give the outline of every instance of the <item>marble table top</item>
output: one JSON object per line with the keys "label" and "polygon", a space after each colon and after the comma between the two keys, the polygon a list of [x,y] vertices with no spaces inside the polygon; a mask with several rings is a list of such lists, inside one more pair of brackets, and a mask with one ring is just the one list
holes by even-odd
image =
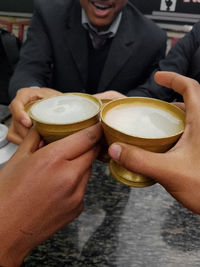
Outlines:
{"label": "marble table top", "polygon": [[53,236],[31,252],[24,261],[25,266],[44,266],[49,267],[53,266],[96,267],[146,267],[186,267],[190,266],[195,267],[200,266],[200,216],[189,211],[170,196],[163,187],[158,184],[144,188],[131,188],[120,183],[110,176],[107,165],[96,161],[93,167],[93,173],[88,185],[85,197],[85,207],[83,213],[72,223],[64,227]]}

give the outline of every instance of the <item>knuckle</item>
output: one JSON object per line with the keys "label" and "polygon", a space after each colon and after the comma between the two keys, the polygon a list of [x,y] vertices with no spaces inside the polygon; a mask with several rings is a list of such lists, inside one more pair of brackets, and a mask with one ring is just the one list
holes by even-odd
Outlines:
{"label": "knuckle", "polygon": [[18,90],[16,96],[17,97],[18,97],[23,94],[24,94],[25,91],[24,88],[22,88]]}
{"label": "knuckle", "polygon": [[192,84],[194,87],[199,89],[200,85],[197,81],[192,79]]}
{"label": "knuckle", "polygon": [[123,167],[130,169],[130,166],[131,168],[134,162],[134,165],[137,165],[139,160],[139,155],[136,154],[138,154],[136,150],[135,152],[135,149],[129,146],[127,146],[125,150],[124,148],[121,154],[120,159],[121,163],[125,166]]}
{"label": "knuckle", "polygon": [[82,212],[84,208],[84,203],[82,202],[83,203],[79,203],[81,204],[77,206],[76,209],[73,210],[73,219],[76,219]]}
{"label": "knuckle", "polygon": [[200,85],[197,81],[193,79],[187,78],[187,83],[185,83],[185,85],[183,89],[183,92],[190,92],[192,87],[194,89],[196,90],[197,88],[199,90]]}
{"label": "knuckle", "polygon": [[76,193],[77,204],[78,202],[79,206],[80,204],[83,200],[84,196],[84,190],[82,189],[80,190]]}
{"label": "knuckle", "polygon": [[123,150],[120,156],[120,163],[122,163],[126,168],[128,164],[128,163],[131,159],[130,155],[130,151],[126,150],[126,151]]}
{"label": "knuckle", "polygon": [[11,102],[8,107],[9,107],[9,109],[12,114],[13,117],[15,114],[13,111],[15,107],[15,105],[16,99],[14,98]]}
{"label": "knuckle", "polygon": [[91,130],[87,130],[87,135],[88,139],[92,142],[95,142],[97,137],[95,133]]}
{"label": "knuckle", "polygon": [[11,138],[15,133],[14,129],[12,128],[13,129],[9,128],[8,127],[7,139]]}
{"label": "knuckle", "polygon": [[69,164],[68,166],[68,170],[67,175],[66,179],[67,177],[67,182],[70,187],[71,187],[73,191],[75,191],[79,181],[79,176],[77,172],[78,171],[73,168],[70,168]]}
{"label": "knuckle", "polygon": [[8,142],[10,142],[12,140],[12,136],[10,132],[8,130],[7,136],[8,137],[6,137]]}
{"label": "knuckle", "polygon": [[45,158],[46,156],[47,162],[49,162],[51,164],[57,164],[58,162],[58,158],[56,156],[54,151],[53,150],[49,150],[49,149],[44,152],[46,152],[44,156]]}
{"label": "knuckle", "polygon": [[93,124],[92,128],[87,129],[86,133],[87,137],[91,143],[96,143],[99,139],[101,136],[102,132],[102,128],[100,124],[98,123],[94,125]]}
{"label": "knuckle", "polygon": [[71,206],[73,210],[79,210],[81,209],[82,211],[83,205],[83,198],[82,194],[77,194],[78,193],[74,194],[74,195],[71,201]]}

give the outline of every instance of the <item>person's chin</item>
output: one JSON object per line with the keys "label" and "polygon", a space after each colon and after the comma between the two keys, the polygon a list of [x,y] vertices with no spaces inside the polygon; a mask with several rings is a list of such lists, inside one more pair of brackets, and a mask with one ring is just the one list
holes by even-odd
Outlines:
{"label": "person's chin", "polygon": [[91,24],[96,28],[101,30],[105,30],[108,29],[112,22],[110,19],[101,19],[93,17],[90,21]]}

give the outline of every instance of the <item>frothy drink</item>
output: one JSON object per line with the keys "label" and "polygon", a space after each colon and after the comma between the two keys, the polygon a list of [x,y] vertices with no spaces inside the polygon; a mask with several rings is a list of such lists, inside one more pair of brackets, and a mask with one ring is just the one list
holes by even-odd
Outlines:
{"label": "frothy drink", "polygon": [[65,95],[53,97],[42,101],[37,104],[33,105],[31,109],[31,112],[35,119],[41,121],[45,123],[60,124],[74,123],[80,121],[87,119],[93,116],[98,112],[99,106],[94,102],[88,98],[77,95],[69,94],[70,95]]}
{"label": "frothy drink", "polygon": [[147,105],[121,104],[118,106],[113,108],[107,112],[104,119],[107,124],[112,127],[126,134],[139,137],[148,138],[162,138],[174,135],[183,130],[184,128],[184,122],[175,115],[162,109]]}

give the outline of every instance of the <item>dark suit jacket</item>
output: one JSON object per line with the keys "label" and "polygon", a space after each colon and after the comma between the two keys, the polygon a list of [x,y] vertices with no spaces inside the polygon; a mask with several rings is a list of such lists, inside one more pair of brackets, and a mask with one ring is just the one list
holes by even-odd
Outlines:
{"label": "dark suit jacket", "polygon": [[[154,81],[154,75],[156,71],[172,71],[189,77],[195,79],[200,83],[200,21],[194,25],[192,30],[186,34],[183,38],[178,41],[175,45],[169,52],[165,59],[163,59],[159,62],[159,66],[151,75],[149,79],[142,85],[135,89],[134,93],[136,94],[139,93],[144,96],[154,96],[153,94],[157,95],[157,92],[163,92],[163,100],[170,101],[176,100],[177,101],[181,101],[182,97],[173,91],[172,90],[167,95],[166,93],[170,89],[157,85]],[[149,90],[152,90],[150,95]]]}
{"label": "dark suit jacket", "polygon": [[[9,89],[10,95],[13,98],[19,88],[34,86],[54,88],[62,92],[71,92],[76,91],[87,92],[87,80],[88,70],[87,66],[88,58],[88,43],[87,32],[81,24],[81,9],[79,0],[56,0],[52,1],[46,0],[35,0],[34,5],[34,12],[27,35],[27,39],[21,51],[21,58],[14,75],[11,80]],[[165,55],[166,41],[166,34],[157,26],[151,21],[144,17],[129,1],[124,8],[121,22],[117,33],[112,42],[107,59],[105,63],[99,83],[97,92],[102,92],[108,90],[114,90],[131,95],[134,88],[144,81],[157,66],[159,60]]]}

